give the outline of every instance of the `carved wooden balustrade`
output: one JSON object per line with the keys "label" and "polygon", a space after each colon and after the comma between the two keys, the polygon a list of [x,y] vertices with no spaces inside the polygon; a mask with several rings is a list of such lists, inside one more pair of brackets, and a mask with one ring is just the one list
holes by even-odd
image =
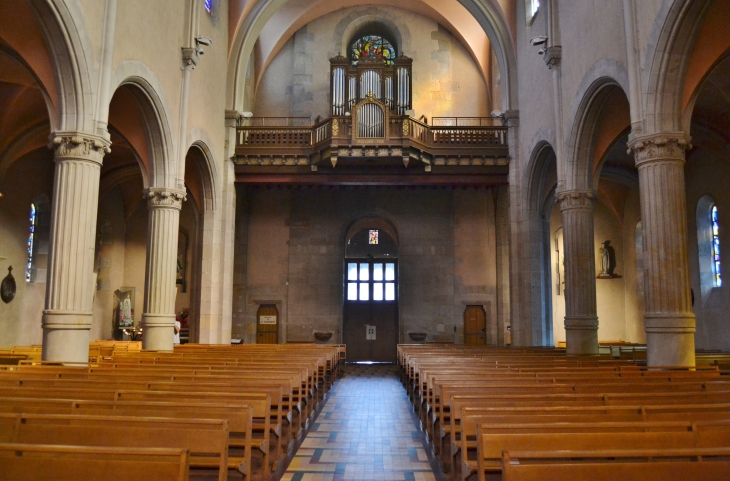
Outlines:
{"label": "carved wooden balustrade", "polygon": [[386,115],[381,137],[359,137],[357,130],[353,131],[353,123],[359,120],[353,116],[331,117],[312,125],[308,118],[247,118],[237,129],[236,170],[239,175],[263,174],[274,175],[278,173],[288,175],[311,173],[368,174],[429,174],[433,172],[445,174],[506,176],[509,163],[506,127],[494,125],[495,119],[479,118],[434,118],[432,126],[411,117]]}

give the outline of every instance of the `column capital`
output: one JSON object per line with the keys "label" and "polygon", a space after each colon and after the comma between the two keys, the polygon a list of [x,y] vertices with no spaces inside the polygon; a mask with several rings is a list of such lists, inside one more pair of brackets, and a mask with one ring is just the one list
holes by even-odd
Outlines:
{"label": "column capital", "polygon": [[576,210],[590,210],[592,211],[597,200],[596,192],[592,190],[565,190],[555,194],[556,199],[561,211]]}
{"label": "column capital", "polygon": [[151,187],[146,189],[142,198],[148,202],[148,208],[170,208],[178,210],[182,209],[182,202],[186,200],[186,192],[182,190],[166,188],[159,188]]}
{"label": "column capital", "polygon": [[649,135],[639,136],[631,140],[628,144],[628,153],[634,155],[637,167],[646,163],[659,161],[685,163],[685,151],[691,148],[691,137],[682,132],[664,132]]}
{"label": "column capital", "polygon": [[48,147],[54,150],[54,154],[56,161],[72,160],[84,160],[101,164],[103,160],[104,155],[111,152],[110,146],[111,142],[103,137],[82,132],[74,131],[58,131],[51,134]]}

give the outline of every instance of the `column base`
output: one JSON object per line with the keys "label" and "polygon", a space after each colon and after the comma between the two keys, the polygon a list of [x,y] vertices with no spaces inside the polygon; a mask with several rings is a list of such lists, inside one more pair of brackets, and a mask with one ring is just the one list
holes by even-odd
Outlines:
{"label": "column base", "polygon": [[598,320],[596,317],[582,318],[571,318],[565,317],[566,341],[566,354],[573,356],[595,356],[599,354],[598,337],[597,333],[598,329]]}
{"label": "column base", "polygon": [[143,329],[142,342],[142,350],[167,351],[172,351],[174,346],[174,327],[175,315],[153,314],[143,314],[141,324]]}
{"label": "column base", "polygon": [[645,318],[645,330],[647,339],[647,366],[695,366],[695,336],[696,326],[694,314],[663,315],[647,314]]}
{"label": "column base", "polygon": [[89,349],[89,337],[92,315],[86,312],[60,311],[44,311],[42,319],[43,337],[42,346],[42,361],[88,363]]}

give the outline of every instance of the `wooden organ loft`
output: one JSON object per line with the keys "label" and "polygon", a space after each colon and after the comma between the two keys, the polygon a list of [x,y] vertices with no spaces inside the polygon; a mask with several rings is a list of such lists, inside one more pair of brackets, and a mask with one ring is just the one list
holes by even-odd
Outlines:
{"label": "wooden organ loft", "polygon": [[499,119],[466,117],[434,117],[431,123],[416,119],[412,110],[412,59],[402,56],[393,59],[389,67],[381,59],[366,57],[353,66],[347,57],[338,56],[330,60],[330,117],[313,124],[310,118],[253,117],[238,119],[235,165],[237,181],[245,183],[361,184],[389,185],[436,184],[489,185],[507,183],[509,164],[506,127],[495,125]]}

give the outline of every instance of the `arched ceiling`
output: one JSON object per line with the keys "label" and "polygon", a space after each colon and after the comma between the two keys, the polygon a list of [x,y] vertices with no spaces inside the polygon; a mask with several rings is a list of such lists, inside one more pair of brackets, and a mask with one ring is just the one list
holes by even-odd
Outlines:
{"label": "arched ceiling", "polygon": [[[424,15],[445,27],[461,42],[479,67],[487,83],[490,57],[493,45],[501,75],[504,108],[517,109],[516,90],[509,88],[516,74],[516,66],[513,35],[509,25],[514,20],[512,0],[424,0],[400,0],[395,6],[391,0],[340,0],[336,2],[329,0],[230,0],[229,5],[229,79],[228,100],[229,108],[238,109],[242,104],[244,78],[255,44],[257,53],[255,74],[259,78],[273,58],[293,34],[308,23],[329,13],[345,8],[370,5],[391,5]],[[500,2],[509,5],[509,15],[505,15]]]}
{"label": "arched ceiling", "polygon": [[336,2],[329,0],[290,0],[275,13],[262,29],[256,48],[256,85],[261,78],[269,63],[292,36],[300,29],[312,21],[338,10],[365,5],[389,5],[420,14],[444,26],[462,43],[478,66],[486,83],[489,78],[489,62],[491,50],[490,43],[484,31],[473,16],[456,0],[400,0],[395,6],[393,0],[343,0]]}

